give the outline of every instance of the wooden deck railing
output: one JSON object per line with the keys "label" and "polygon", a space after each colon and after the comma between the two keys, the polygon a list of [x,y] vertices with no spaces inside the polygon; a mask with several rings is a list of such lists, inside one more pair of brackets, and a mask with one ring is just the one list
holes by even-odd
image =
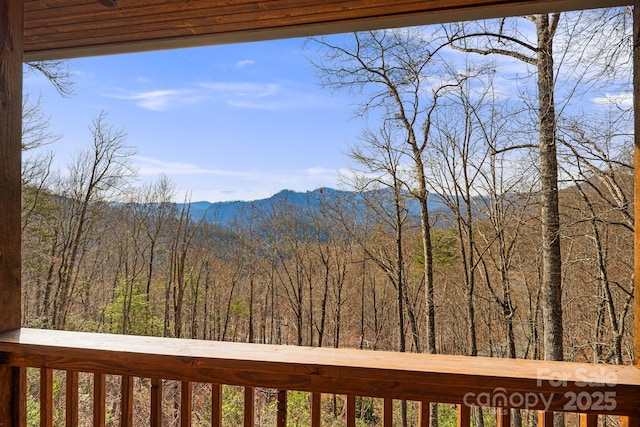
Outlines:
{"label": "wooden deck railing", "polygon": [[254,426],[254,391],[257,386],[277,390],[277,426],[285,426],[287,419],[287,391],[311,391],[311,425],[319,427],[321,422],[321,393],[346,395],[346,426],[356,426],[356,396],[384,398],[383,426],[392,426],[393,399],[420,401],[420,425],[427,426],[428,402],[440,402],[458,405],[459,426],[470,427],[470,405],[498,407],[497,426],[505,427],[511,424],[511,408],[540,411],[539,427],[552,425],[553,411],[581,413],[580,425],[589,427],[597,425],[599,414],[621,416],[621,425],[637,427],[640,414],[640,369],[629,366],[620,366],[384,352],[217,342],[28,329],[18,329],[0,335],[0,361],[13,367],[17,425],[26,425],[27,368],[38,368],[40,372],[40,426],[52,426],[54,417],[53,396],[54,371],[66,371],[66,396],[65,419],[68,426],[78,426],[78,379],[81,372],[93,373],[93,426],[105,426],[105,375],[121,375],[120,426],[131,426],[134,412],[134,377],[150,379],[150,425],[161,426],[163,380],[181,381],[180,408],[182,427],[192,424],[192,388],[194,383],[211,383],[211,422],[214,427],[222,425],[222,384],[244,386],[244,426]]}

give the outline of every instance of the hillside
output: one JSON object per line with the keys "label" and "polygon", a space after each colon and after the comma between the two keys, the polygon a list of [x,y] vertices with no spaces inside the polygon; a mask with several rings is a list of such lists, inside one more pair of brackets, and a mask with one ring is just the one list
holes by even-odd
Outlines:
{"label": "hillside", "polygon": [[[318,209],[322,200],[329,202],[350,199],[357,201],[362,201],[363,196],[358,193],[328,188],[320,188],[312,191],[300,192],[289,190],[282,190],[268,198],[250,201],[239,201],[217,202],[198,201],[190,203],[190,211],[194,220],[198,221],[204,218],[208,222],[226,227],[231,225],[235,222],[243,222],[249,219],[253,212],[270,213],[273,207],[283,203],[287,203],[299,209]],[[450,211],[445,204],[442,197],[434,195],[430,198],[429,207],[431,212],[435,214],[440,213],[448,214]],[[419,214],[419,207],[417,201],[409,199],[408,204],[409,215],[417,217]],[[185,204],[178,204],[178,209],[182,208]]]}

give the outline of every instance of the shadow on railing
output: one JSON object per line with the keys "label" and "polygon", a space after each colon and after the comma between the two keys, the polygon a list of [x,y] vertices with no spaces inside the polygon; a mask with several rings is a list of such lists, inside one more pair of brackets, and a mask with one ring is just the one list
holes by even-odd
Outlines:
{"label": "shadow on railing", "polygon": [[471,426],[471,406],[496,408],[497,427],[511,426],[512,408],[539,411],[538,427],[553,426],[553,411],[580,413],[580,425],[586,427],[596,426],[600,414],[620,417],[621,426],[637,427],[640,414],[640,369],[626,366],[436,355],[235,343],[29,329],[19,329],[0,335],[0,350],[3,362],[13,368],[15,425],[27,425],[27,368],[39,368],[39,413],[41,426],[54,425],[54,371],[66,371],[64,418],[67,426],[79,426],[79,373],[93,374],[92,406],[93,426],[104,426],[106,421],[106,375],[120,375],[120,426],[132,426],[134,410],[134,378],[149,378],[150,412],[148,417],[150,426],[162,426],[163,380],[180,381],[180,426],[192,425],[193,383],[210,383],[210,417],[212,426],[221,426],[223,418],[222,385],[244,386],[243,426],[255,426],[255,391],[257,387],[277,390],[276,426],[285,426],[287,421],[287,397],[290,390],[311,392],[310,425],[321,426],[321,393],[345,395],[345,422],[348,427],[356,426],[356,396],[382,398],[383,411],[378,418],[385,427],[393,424],[393,400],[418,401],[419,425],[427,427],[430,401],[457,405],[458,427]]}

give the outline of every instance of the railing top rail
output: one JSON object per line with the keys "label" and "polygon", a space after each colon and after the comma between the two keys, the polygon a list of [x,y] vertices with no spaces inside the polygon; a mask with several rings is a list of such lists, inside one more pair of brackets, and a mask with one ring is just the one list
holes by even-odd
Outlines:
{"label": "railing top rail", "polygon": [[[193,381],[268,387],[274,388],[458,403],[470,397],[507,398],[507,406],[518,407],[529,404],[534,409],[566,410],[572,398],[587,393],[590,401],[597,401],[604,395],[608,400],[599,407],[579,408],[585,412],[609,412],[624,415],[640,415],[640,369],[630,366],[440,355],[359,350],[252,344],[32,329],[24,328],[0,334],[0,352],[6,353],[2,360],[11,365],[40,367]],[[529,397],[529,402],[519,403]]]}

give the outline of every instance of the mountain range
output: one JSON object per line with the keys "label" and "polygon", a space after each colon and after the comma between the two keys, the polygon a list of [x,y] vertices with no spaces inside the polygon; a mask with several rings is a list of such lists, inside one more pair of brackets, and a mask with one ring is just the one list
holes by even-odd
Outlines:
{"label": "mountain range", "polygon": [[[200,201],[188,203],[190,212],[194,221],[203,220],[226,227],[230,226],[235,222],[242,222],[249,219],[252,212],[271,213],[274,207],[284,203],[301,210],[310,209],[319,209],[322,201],[336,201],[340,199],[362,201],[365,196],[359,193],[323,187],[305,192],[298,192],[290,190],[283,190],[268,198],[250,201],[236,201],[214,202]],[[429,208],[431,213],[436,214],[440,213],[450,214],[451,210],[447,207],[442,196],[432,195],[429,200]],[[411,199],[406,202],[409,215],[419,217],[419,206],[417,200]],[[178,204],[178,208],[182,208],[185,204]],[[388,190],[373,190],[380,192]]]}

